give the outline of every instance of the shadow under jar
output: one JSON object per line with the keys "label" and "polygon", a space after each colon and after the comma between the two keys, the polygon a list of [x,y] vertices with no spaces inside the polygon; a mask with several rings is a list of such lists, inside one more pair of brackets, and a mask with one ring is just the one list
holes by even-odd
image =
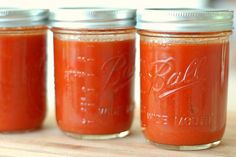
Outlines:
{"label": "shadow under jar", "polygon": [[48,10],[40,9],[31,9],[27,10],[19,9],[5,9],[1,8],[0,11],[0,132],[19,132],[37,129],[41,126],[45,116],[46,104],[46,48],[47,26],[46,24],[48,16]]}
{"label": "shadow under jar", "polygon": [[147,9],[139,11],[137,28],[140,35],[141,71],[141,121],[143,132],[147,139],[154,143],[167,149],[184,150],[197,150],[204,149],[218,145],[222,138],[225,129],[226,119],[227,89],[228,83],[229,39],[232,29],[232,24],[233,12],[222,10],[172,9]]}
{"label": "shadow under jar", "polygon": [[123,137],[129,134],[129,130],[132,122],[134,105],[133,96],[133,82],[135,55],[135,10],[123,9],[84,8],[66,8],[53,11],[50,17],[52,29],[54,36],[54,51],[55,73],[56,109],[57,122],[62,131],[69,135],[82,139],[106,139]]}

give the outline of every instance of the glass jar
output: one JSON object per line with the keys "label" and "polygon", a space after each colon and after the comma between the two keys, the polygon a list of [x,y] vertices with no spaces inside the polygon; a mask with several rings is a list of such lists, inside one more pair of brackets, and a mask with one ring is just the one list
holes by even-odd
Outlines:
{"label": "glass jar", "polygon": [[40,9],[35,9],[29,10],[1,8],[0,13],[0,85],[0,132],[17,132],[33,130],[40,128],[45,117],[46,99],[46,83],[45,79],[46,65],[46,40],[47,28],[46,23],[48,16],[48,10]]}
{"label": "glass jar", "polygon": [[132,123],[134,103],[133,96],[133,91],[135,52],[135,10],[123,9],[87,8],[65,8],[53,11],[50,17],[52,29],[54,36],[54,52],[55,74],[56,108],[56,112],[57,122],[62,131],[69,135],[83,139],[107,139],[127,136]]}
{"label": "glass jar", "polygon": [[229,39],[232,29],[232,24],[233,12],[224,10],[208,10],[186,9],[147,9],[139,11],[137,28],[140,35],[141,71],[141,122],[143,132],[147,139],[154,143],[167,149],[186,150],[195,150],[204,149],[218,145],[222,138],[225,129],[226,121],[227,88],[228,84],[229,46]]}

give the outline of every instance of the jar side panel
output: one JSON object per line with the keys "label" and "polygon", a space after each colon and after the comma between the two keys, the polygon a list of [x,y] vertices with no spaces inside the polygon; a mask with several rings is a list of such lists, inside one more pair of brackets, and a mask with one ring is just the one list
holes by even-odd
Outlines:
{"label": "jar side panel", "polygon": [[[69,35],[70,37],[74,36],[73,40],[67,38],[67,35],[61,34],[54,34],[54,51],[55,69],[56,105],[57,121],[59,126],[63,131],[81,134],[112,134],[129,130],[132,122],[134,102],[133,101],[133,82],[135,50],[135,46],[134,33],[128,35],[124,34],[118,37],[114,35],[114,39],[109,40],[109,36],[92,36],[90,41],[89,36],[77,35]],[[127,35],[132,37],[127,39]]]}
{"label": "jar side panel", "polygon": [[143,131],[147,138],[157,143],[175,145],[194,145],[205,144],[220,140],[222,138],[225,126],[226,116],[227,91],[228,75],[229,45],[228,36],[219,38],[189,39],[168,38],[162,39],[163,38],[141,37],[141,41],[140,45],[141,51],[141,109]]}
{"label": "jar side panel", "polygon": [[45,116],[46,104],[46,32],[38,34],[22,35],[13,35],[15,34],[8,35],[4,34],[0,34],[0,54],[1,58],[0,67],[0,94],[0,107],[2,111],[0,118],[0,131],[6,132],[13,131],[21,131],[35,129],[41,126],[43,120]]}

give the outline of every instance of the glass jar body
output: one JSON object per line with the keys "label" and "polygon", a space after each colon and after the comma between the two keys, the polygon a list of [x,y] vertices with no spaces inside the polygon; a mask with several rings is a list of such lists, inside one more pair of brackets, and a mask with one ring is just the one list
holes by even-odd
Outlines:
{"label": "glass jar body", "polygon": [[47,26],[32,26],[26,27],[0,28],[0,54],[1,58],[0,65],[0,83],[0,106],[1,110],[0,123],[0,132],[17,132],[33,130],[41,127],[43,121],[45,117],[46,103],[46,50]]}
{"label": "glass jar body", "polygon": [[126,136],[129,132],[132,121],[134,104],[133,97],[133,82],[135,51],[135,29],[101,30],[70,30],[56,29],[52,29],[54,33],[54,51],[55,73],[56,103],[56,110],[57,122],[60,128],[68,134],[84,139],[106,139]]}
{"label": "glass jar body", "polygon": [[185,150],[190,150],[205,149],[219,144],[224,132],[226,121],[227,90],[228,84],[229,44],[229,36],[232,32],[196,33],[163,33],[144,31],[139,31],[141,38],[140,44],[141,60],[141,118],[142,128],[145,135],[150,141],[170,149]]}

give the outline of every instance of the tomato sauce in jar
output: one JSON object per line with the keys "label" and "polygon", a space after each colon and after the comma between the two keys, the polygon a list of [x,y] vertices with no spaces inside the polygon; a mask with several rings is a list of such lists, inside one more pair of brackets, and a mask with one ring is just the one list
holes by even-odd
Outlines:
{"label": "tomato sauce in jar", "polygon": [[[80,28],[85,23],[76,21],[81,24],[75,28],[69,25],[67,20],[68,27],[65,28],[54,22],[60,11],[53,13],[52,21],[54,36],[54,51],[55,73],[56,107],[57,122],[62,131],[70,135],[85,139],[106,139],[126,136],[129,132],[132,123],[134,103],[133,96],[133,92],[135,48],[135,31],[133,22],[135,13],[134,10],[84,9],[62,9],[65,13],[70,11],[79,12],[83,14],[90,13],[98,14],[102,17],[95,17],[91,14],[90,20],[85,28]],[[123,26],[117,23],[113,26],[108,25],[120,14],[124,14],[128,17],[131,17],[131,20]],[[104,14],[109,15],[111,19],[106,19],[99,22],[99,18],[106,18]],[[106,28],[107,25],[110,27]]]}
{"label": "tomato sauce in jar", "polygon": [[[204,149],[215,146],[220,143],[224,132],[226,121],[227,88],[228,84],[229,45],[229,37],[232,27],[220,27],[216,29],[212,28],[212,32],[206,27],[202,27],[195,22],[196,26],[190,24],[197,20],[201,23],[205,18],[222,17],[229,18],[229,23],[231,23],[232,17],[232,12],[228,11],[222,11],[221,15],[218,11],[196,10],[178,10],[174,11],[168,10],[147,10],[142,12],[139,18],[140,22],[138,25],[140,37],[141,75],[141,121],[144,135],[152,142],[169,149],[186,150],[193,150]],[[176,24],[165,23],[159,19],[153,19],[156,23],[156,28],[150,29],[154,26],[145,25],[142,23],[147,15],[153,13],[157,16],[165,16],[169,19],[176,19]],[[178,22],[185,19],[181,25]]]}
{"label": "tomato sauce in jar", "polygon": [[[39,9],[31,10],[9,9],[1,9],[0,12],[1,16],[0,17],[0,63],[0,132],[16,132],[27,131],[40,128],[45,117],[46,99],[46,34],[47,30],[46,21],[48,14],[48,10]],[[34,19],[38,16],[38,20]]]}

